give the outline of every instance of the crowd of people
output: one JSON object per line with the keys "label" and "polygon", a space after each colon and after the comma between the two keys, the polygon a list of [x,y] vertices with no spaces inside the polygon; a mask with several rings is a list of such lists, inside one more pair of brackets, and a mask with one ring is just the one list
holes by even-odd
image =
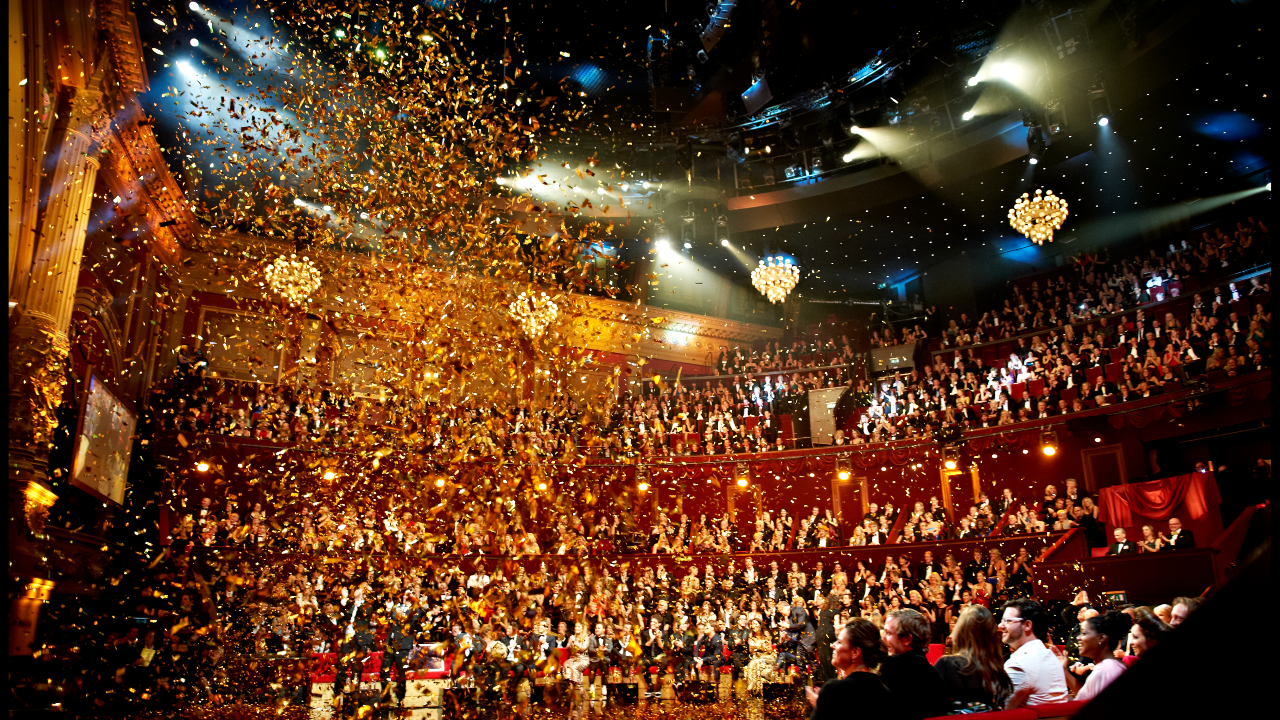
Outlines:
{"label": "crowd of people", "polygon": [[[355,713],[360,705],[402,703],[408,670],[443,670],[460,694],[482,702],[563,702],[589,699],[594,682],[634,682],[655,699],[665,683],[676,691],[699,680],[717,685],[725,674],[736,698],[762,697],[767,683],[806,684],[816,717],[824,718],[857,670],[878,671],[853,680],[873,708],[882,700],[910,719],[941,714],[1091,698],[1198,608],[1199,599],[1179,598],[1166,606],[1095,608],[1079,596],[1058,621],[1029,596],[1030,561],[1024,551],[1007,560],[993,552],[962,562],[952,557],[890,555],[878,566],[755,567],[750,560],[693,566],[681,577],[661,565],[640,568],[613,561],[572,561],[536,565],[381,562],[352,555],[337,564],[281,555],[269,561],[199,557],[175,544],[152,563],[134,613],[146,619],[108,637],[97,673],[115,690],[96,696],[99,710],[125,699],[140,714],[172,704],[305,706],[317,682],[332,682],[339,716]],[[932,665],[924,656],[933,644],[945,654]]]}

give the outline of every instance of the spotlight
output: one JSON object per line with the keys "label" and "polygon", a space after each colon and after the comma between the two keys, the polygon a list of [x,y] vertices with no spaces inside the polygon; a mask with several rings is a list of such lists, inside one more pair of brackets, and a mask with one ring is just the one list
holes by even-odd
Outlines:
{"label": "spotlight", "polygon": [[332,470],[328,470],[324,473],[323,478],[327,481],[333,481],[336,477],[336,473]]}
{"label": "spotlight", "polygon": [[974,116],[974,112],[971,110],[963,113],[961,118],[965,121],[973,120],[972,119]]}
{"label": "spotlight", "polygon": [[195,77],[196,72],[190,63],[186,61],[179,61],[175,65],[181,73],[189,77]]}
{"label": "spotlight", "polygon": [[656,244],[659,251],[666,251],[670,250],[670,243],[668,239],[664,238],[661,238],[657,240]]}
{"label": "spotlight", "polygon": [[446,481],[442,478],[438,478],[435,483],[437,487],[444,487]]}
{"label": "spotlight", "polygon": [[1033,156],[1029,159],[1029,164],[1034,165],[1038,164],[1039,160],[1037,157]]}
{"label": "spotlight", "polygon": [[1095,443],[1099,443],[1103,440],[1102,439],[1101,437],[1095,437]]}
{"label": "spotlight", "polygon": [[744,488],[748,486],[749,480],[745,477],[740,477],[736,480],[738,487]]}
{"label": "spotlight", "polygon": [[849,132],[852,135],[860,135],[862,129],[857,125],[850,125]]}
{"label": "spotlight", "polygon": [[1025,455],[1030,453],[1029,452],[1027,449],[1023,449],[1021,453]]}
{"label": "spotlight", "polygon": [[548,488],[545,482],[539,482],[537,487],[539,491],[544,491]]}
{"label": "spotlight", "polygon": [[619,185],[619,189],[623,192],[627,192],[630,187],[629,183],[625,182],[621,182]]}
{"label": "spotlight", "polygon": [[967,82],[968,86],[973,87],[978,85],[980,81],[977,75],[969,78]]}
{"label": "spotlight", "polygon": [[200,8],[199,4],[193,1],[188,4],[190,10],[198,12]]}
{"label": "spotlight", "polygon": [[957,466],[957,462],[953,459],[947,459],[944,463],[944,467],[948,470],[954,470]]}
{"label": "spotlight", "polygon": [[842,481],[848,481],[852,476],[851,468],[849,460],[847,457],[839,457],[836,462],[837,478]]}
{"label": "spotlight", "polygon": [[993,453],[991,456],[992,459],[996,459],[998,458],[998,454],[997,453]]}
{"label": "spotlight", "polygon": [[855,157],[855,153],[852,149],[851,151],[842,156],[842,160],[847,163],[852,161]]}
{"label": "spotlight", "polygon": [[1105,127],[1109,125],[1109,118],[1104,115],[1098,118],[1097,123],[1100,126]]}
{"label": "spotlight", "polygon": [[331,206],[326,204],[322,207],[323,211],[327,213],[332,211],[332,207]]}
{"label": "spotlight", "polygon": [[305,201],[300,198],[295,198],[292,203],[296,206],[303,207],[306,205]]}
{"label": "spotlight", "polygon": [[641,492],[645,492],[649,489],[649,485],[645,482],[638,483],[637,489]]}
{"label": "spotlight", "polygon": [[650,189],[651,185],[649,181],[646,180],[642,182],[642,188],[646,190]]}
{"label": "spotlight", "polygon": [[194,38],[193,38],[189,41],[191,47],[198,47],[200,43],[198,39]]}
{"label": "spotlight", "polygon": [[728,238],[723,238],[720,240],[720,244],[725,247],[729,247],[730,246],[730,242]]}
{"label": "spotlight", "polygon": [[205,461],[201,461],[197,463],[196,468],[199,472],[207,472],[210,468],[209,463]]}
{"label": "spotlight", "polygon": [[1042,433],[1041,442],[1041,449],[1044,455],[1051,457],[1056,455],[1058,446],[1057,435],[1053,430],[1047,430]]}

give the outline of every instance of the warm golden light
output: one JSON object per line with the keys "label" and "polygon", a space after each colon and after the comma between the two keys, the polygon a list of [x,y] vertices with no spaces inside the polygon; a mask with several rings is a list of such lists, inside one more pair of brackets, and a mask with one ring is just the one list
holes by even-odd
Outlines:
{"label": "warm golden light", "polygon": [[1047,456],[1052,456],[1056,454],[1056,448],[1051,445],[1047,445],[1042,448],[1043,453]]}
{"label": "warm golden light", "polygon": [[328,481],[333,481],[336,477],[336,473],[332,470],[327,470],[324,474],[324,479]]}
{"label": "warm golden light", "polygon": [[438,478],[435,483],[437,487],[444,487],[446,481],[442,478]]}
{"label": "warm golden light", "polygon": [[956,460],[951,459],[947,459],[944,464],[945,468],[949,470],[954,470],[957,466]]}
{"label": "warm golden light", "polygon": [[640,492],[645,492],[649,489],[649,485],[645,482],[640,482],[637,487]]}
{"label": "warm golden light", "polygon": [[1011,226],[1037,245],[1042,245],[1045,241],[1052,242],[1054,232],[1060,229],[1068,214],[1068,203],[1057,196],[1051,190],[1043,192],[1037,188],[1033,198],[1026,192],[1018,199],[1008,215]]}
{"label": "warm golden light", "polygon": [[301,305],[319,288],[322,282],[321,274],[313,262],[306,256],[299,257],[291,253],[288,257],[282,256],[267,266],[264,273],[267,285],[274,291],[295,305]]}
{"label": "warm golden light", "polygon": [[539,491],[544,491],[548,488],[545,482],[540,482],[537,487]]}
{"label": "warm golden light", "polygon": [[841,469],[838,473],[838,478],[843,481],[850,479],[850,474],[849,470],[845,469]]}
{"label": "warm golden light", "polygon": [[739,477],[737,480],[737,485],[744,488],[747,487],[749,480],[745,477]]}
{"label": "warm golden light", "polygon": [[202,461],[196,464],[196,469],[200,472],[207,472],[210,468],[209,463]]}
{"label": "warm golden light", "polygon": [[760,261],[759,266],[751,272],[752,285],[772,303],[782,302],[798,282],[800,275],[799,267],[789,258],[782,256],[769,256]]}

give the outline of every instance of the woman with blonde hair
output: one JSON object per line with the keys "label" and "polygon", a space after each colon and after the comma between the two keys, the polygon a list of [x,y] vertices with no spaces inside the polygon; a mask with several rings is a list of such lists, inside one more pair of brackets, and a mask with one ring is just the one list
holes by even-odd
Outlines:
{"label": "woman with blonde hair", "polygon": [[990,611],[980,605],[969,605],[962,611],[951,634],[952,654],[941,658],[933,665],[942,678],[954,708],[963,708],[979,702],[988,709],[1001,709],[1012,690],[1011,680],[1005,671],[996,622]]}

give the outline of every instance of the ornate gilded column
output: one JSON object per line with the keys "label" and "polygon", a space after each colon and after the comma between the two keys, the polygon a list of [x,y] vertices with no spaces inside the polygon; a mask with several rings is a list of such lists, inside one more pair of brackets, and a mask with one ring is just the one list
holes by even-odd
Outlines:
{"label": "ornate gilded column", "polygon": [[61,401],[65,379],[62,366],[70,348],[67,337],[84,248],[86,230],[99,164],[94,151],[94,124],[102,124],[101,92],[92,89],[76,91],[67,125],[53,162],[45,164],[50,174],[47,196],[41,215],[39,237],[33,250],[31,269],[19,296],[10,296],[9,377],[9,479],[14,482],[43,482],[50,442],[57,423],[55,412]]}
{"label": "ornate gilded column", "polygon": [[74,90],[68,121],[54,156],[42,163],[46,173],[44,201],[29,267],[14,270],[23,282],[10,283],[9,338],[9,446],[8,459],[10,623],[10,655],[31,653],[41,606],[53,588],[45,567],[44,536],[47,513],[57,498],[47,484],[49,451],[57,422],[56,411],[62,400],[65,381],[64,365],[69,351],[68,333],[84,248],[87,225],[99,164],[95,156],[94,126],[103,127],[101,103],[101,74],[97,74],[86,90]]}

